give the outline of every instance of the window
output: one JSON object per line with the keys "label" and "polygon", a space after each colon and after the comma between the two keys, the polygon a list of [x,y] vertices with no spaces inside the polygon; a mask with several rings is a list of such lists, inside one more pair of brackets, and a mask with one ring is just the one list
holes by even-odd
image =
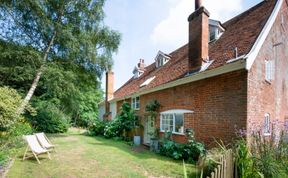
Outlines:
{"label": "window", "polygon": [[264,122],[264,134],[270,134],[270,114],[266,113],[264,119],[265,119]]}
{"label": "window", "polygon": [[265,80],[269,82],[271,82],[273,78],[273,62],[270,60],[265,60]]}
{"label": "window", "polygon": [[225,30],[220,21],[209,19],[209,42],[219,39],[222,34],[223,34]]}
{"label": "window", "polygon": [[169,61],[171,56],[168,55],[160,51],[159,51],[155,59],[156,67],[158,68],[164,65]]}
{"label": "window", "polygon": [[132,109],[139,110],[140,108],[140,97],[139,96],[137,97],[132,98]]}
{"label": "window", "polygon": [[184,132],[184,114],[182,113],[178,113],[172,114],[172,113],[170,114],[161,114],[161,123],[160,130],[163,132],[167,131],[171,131],[173,133],[178,133],[183,134]]}

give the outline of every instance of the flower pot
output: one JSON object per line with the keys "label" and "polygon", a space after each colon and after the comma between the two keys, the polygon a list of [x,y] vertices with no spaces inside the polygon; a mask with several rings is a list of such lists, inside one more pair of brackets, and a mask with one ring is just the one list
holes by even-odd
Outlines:
{"label": "flower pot", "polygon": [[136,145],[140,145],[141,143],[141,136],[134,136],[134,144]]}
{"label": "flower pot", "polygon": [[160,150],[160,146],[159,139],[152,138],[151,140],[150,138],[150,151],[152,151],[158,153]]}

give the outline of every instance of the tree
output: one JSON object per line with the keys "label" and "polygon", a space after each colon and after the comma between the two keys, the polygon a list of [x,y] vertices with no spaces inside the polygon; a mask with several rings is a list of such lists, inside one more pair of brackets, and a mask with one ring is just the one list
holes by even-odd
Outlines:
{"label": "tree", "polygon": [[[82,66],[77,65],[72,61],[68,61],[63,63],[61,59],[54,59],[52,63],[48,63],[40,81],[39,82],[37,89],[30,103],[36,110],[43,111],[43,108],[47,110],[54,107],[41,107],[43,102],[55,106],[70,120],[77,126],[86,127],[97,119],[98,104],[103,98],[103,92],[100,87],[100,83],[95,75],[94,71],[87,70]],[[41,58],[39,52],[30,47],[24,47],[17,45],[4,42],[0,40],[0,87],[8,86],[17,90],[20,95],[25,95],[25,91],[29,90],[29,84],[33,79],[35,71],[41,66]],[[28,113],[27,117],[31,118],[30,120],[34,120],[35,117],[30,117]]]}
{"label": "tree", "polygon": [[103,20],[104,16],[103,7],[105,0],[64,0],[60,1],[50,0],[25,0],[21,1],[9,0],[4,0],[0,5],[0,25],[3,27],[0,31],[1,38],[6,41],[13,42],[20,45],[28,45],[39,51],[42,55],[43,63],[38,69],[30,88],[26,96],[17,111],[21,114],[33,95],[38,84],[41,76],[46,68],[48,63],[54,62],[55,58],[61,59],[63,63],[72,60],[75,64],[82,66],[87,70],[93,71],[97,75],[101,75],[104,70],[109,70],[112,65],[112,53],[116,51],[120,42],[120,35],[103,24]]}

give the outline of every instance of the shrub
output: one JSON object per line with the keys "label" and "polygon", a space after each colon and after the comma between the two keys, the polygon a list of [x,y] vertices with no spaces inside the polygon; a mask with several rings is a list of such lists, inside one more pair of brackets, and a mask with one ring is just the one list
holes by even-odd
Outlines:
{"label": "shrub", "polygon": [[120,130],[121,132],[121,128],[119,127],[121,127],[119,123],[119,120],[117,119],[115,119],[111,121],[107,123],[107,124],[104,129],[104,137],[107,138],[120,137],[121,133]]}
{"label": "shrub", "polygon": [[70,118],[57,108],[53,103],[47,102],[39,102],[37,108],[37,115],[29,119],[35,129],[38,131],[49,133],[62,133],[67,132],[68,129],[70,125],[69,124]]}
{"label": "shrub", "polygon": [[[284,142],[283,137],[280,137],[279,140],[275,138],[277,137],[274,131],[272,131],[271,136],[271,138],[266,138],[259,132],[253,134],[252,137],[251,152],[253,156],[254,163],[257,169],[260,172],[265,176],[263,177],[286,177],[288,174],[287,170],[285,172],[285,168],[287,169],[287,165],[283,164],[284,163],[288,161],[287,157],[288,159],[287,153],[288,147],[287,143]],[[284,176],[285,175],[280,176],[282,174],[287,174]]]}
{"label": "shrub", "polygon": [[17,120],[19,118],[17,114],[16,113],[17,108],[21,103],[21,97],[17,92],[16,90],[6,87],[0,87],[0,132],[3,131],[7,131]]}
{"label": "shrub", "polygon": [[183,155],[184,159],[188,159],[189,162],[197,161],[200,157],[205,155],[206,154],[206,150],[204,144],[201,143],[194,140],[189,140],[188,145],[187,143],[184,147]]}
{"label": "shrub", "polygon": [[191,163],[195,163],[200,157],[205,155],[206,154],[206,150],[204,144],[198,142],[194,139],[193,132],[189,133],[191,134],[188,133],[188,143],[186,144],[182,144],[174,142],[168,139],[172,138],[171,137],[171,133],[167,132],[165,132],[165,137],[163,143],[160,148],[160,154],[170,157],[177,160],[181,159],[186,160]]}
{"label": "shrub", "polygon": [[236,161],[235,159],[237,171],[240,178],[241,177],[246,178],[253,177],[258,178],[256,177],[261,177],[261,175],[256,169],[251,153],[248,148],[245,140],[243,139],[241,139],[236,142],[235,155]]}
{"label": "shrub", "polygon": [[20,121],[14,124],[6,134],[0,137],[0,166],[5,164],[8,159],[9,161],[9,158],[15,155],[15,154],[18,150],[20,148],[24,145],[22,137],[23,135],[32,134],[33,132],[33,130],[29,123],[25,122],[24,118],[20,118]]}
{"label": "shrub", "polygon": [[135,114],[134,110],[131,107],[129,103],[125,102],[124,102],[121,107],[120,109],[121,111],[119,115],[117,115],[117,117],[108,123],[107,124],[104,129],[104,135],[106,138],[121,137],[128,132],[135,128],[135,124],[136,124],[138,118]]}
{"label": "shrub", "polygon": [[94,136],[100,135],[104,135],[104,131],[106,124],[104,121],[96,120],[91,124],[89,125],[88,129],[91,135],[96,135]]}
{"label": "shrub", "polygon": [[258,130],[251,133],[250,138],[251,142],[249,147],[247,146],[247,142],[242,138],[236,142],[235,156],[236,158],[236,164],[238,171],[239,177],[272,177],[270,178],[279,177],[287,177],[288,175],[287,165],[288,161],[288,155],[287,153],[288,149],[288,145],[286,141],[285,143],[284,130],[281,135],[276,134],[273,128],[271,134],[269,137],[263,135],[261,131]]}
{"label": "shrub", "polygon": [[89,129],[90,126],[94,124],[93,123],[97,122],[98,121],[97,116],[95,113],[96,112],[85,112],[87,113],[83,113],[76,119],[75,119],[73,124],[75,125],[73,126],[87,128]]}

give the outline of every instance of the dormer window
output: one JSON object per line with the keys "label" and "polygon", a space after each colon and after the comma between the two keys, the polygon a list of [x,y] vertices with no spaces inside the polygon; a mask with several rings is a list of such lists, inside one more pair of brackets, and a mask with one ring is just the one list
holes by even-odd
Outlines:
{"label": "dormer window", "polygon": [[221,23],[221,22],[214,20],[209,19],[209,40],[210,42],[215,40],[219,39],[222,34],[223,34],[225,30]]}
{"label": "dormer window", "polygon": [[170,60],[171,56],[168,55],[160,51],[159,51],[155,59],[156,67],[157,68],[158,68],[164,65]]}

